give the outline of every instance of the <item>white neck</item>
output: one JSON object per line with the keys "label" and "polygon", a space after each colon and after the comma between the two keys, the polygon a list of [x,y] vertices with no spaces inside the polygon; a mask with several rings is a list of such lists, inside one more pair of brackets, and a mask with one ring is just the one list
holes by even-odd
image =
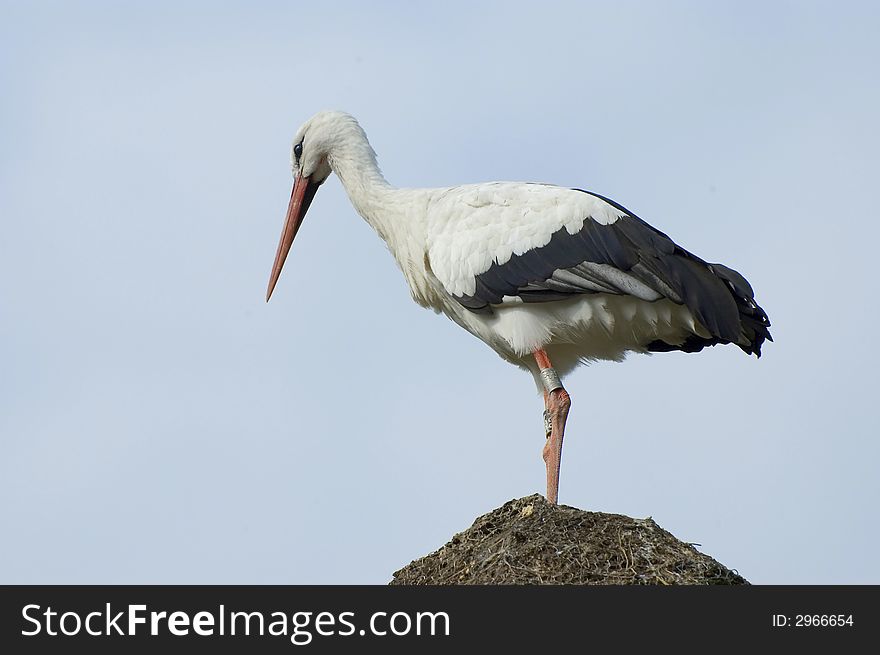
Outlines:
{"label": "white neck", "polygon": [[345,190],[356,210],[379,234],[387,242],[394,228],[389,223],[393,218],[388,210],[392,203],[396,190],[385,179],[378,166],[375,153],[366,138],[351,134],[328,154],[329,165],[340,179]]}
{"label": "white neck", "polygon": [[430,291],[425,270],[426,252],[425,205],[433,189],[399,189],[390,185],[385,179],[378,166],[375,153],[362,132],[357,134],[350,133],[338,142],[328,155],[328,162],[331,168],[339,177],[352,203],[358,212],[386,243],[406,278],[416,301],[427,306]]}

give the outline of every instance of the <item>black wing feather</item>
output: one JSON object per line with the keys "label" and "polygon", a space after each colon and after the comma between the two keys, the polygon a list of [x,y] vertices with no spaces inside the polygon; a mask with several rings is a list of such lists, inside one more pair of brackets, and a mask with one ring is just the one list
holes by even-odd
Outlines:
{"label": "black wing feather", "polygon": [[[512,257],[503,264],[493,263],[488,270],[476,276],[474,294],[456,298],[462,305],[475,312],[492,312],[491,305],[502,303],[503,296],[517,296],[524,302],[552,302],[587,293],[626,294],[628,290],[648,288],[660,296],[687,307],[710,334],[711,338],[690,337],[682,344],[668,344],[659,340],[646,345],[649,351],[679,350],[694,352],[718,343],[735,343],[746,352],[760,356],[760,348],[765,339],[773,340],[768,330],[770,323],[765,312],[755,302],[752,287],[741,274],[721,264],[710,264],[675,244],[669,237],[608,198],[577,189],[607,202],[625,214],[614,223],[603,225],[588,217],[580,231],[572,235],[563,227],[543,246]],[[645,286],[640,286],[630,280],[622,285],[619,274],[612,276],[594,264],[610,266]]]}

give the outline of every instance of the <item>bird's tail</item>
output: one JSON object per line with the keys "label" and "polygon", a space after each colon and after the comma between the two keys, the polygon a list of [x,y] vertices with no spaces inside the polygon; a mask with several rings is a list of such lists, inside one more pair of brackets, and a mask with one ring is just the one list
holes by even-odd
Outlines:
{"label": "bird's tail", "polygon": [[721,264],[708,264],[709,269],[727,286],[736,303],[739,313],[741,325],[741,339],[735,343],[745,352],[761,357],[761,347],[765,340],[773,341],[769,328],[771,324],[766,312],[755,302],[753,289],[746,279],[736,271]]}
{"label": "bird's tail", "polygon": [[[708,337],[692,334],[681,343],[672,344],[656,339],[645,347],[650,352],[665,352],[677,350],[685,352],[698,352],[709,346],[734,343],[747,353],[761,357],[761,347],[765,340],[773,341],[769,331],[770,321],[765,311],[756,303],[751,285],[740,273],[721,264],[710,264],[680,249],[680,257],[666,258],[667,266],[677,265],[679,274],[668,276],[672,280],[680,279],[685,272],[698,278],[699,287],[705,294],[687,294],[685,286],[680,285],[684,304],[690,308],[696,318],[709,333]],[[706,308],[728,306],[732,298],[737,314],[727,313],[723,322]],[[703,296],[714,299],[712,304],[701,305]]]}

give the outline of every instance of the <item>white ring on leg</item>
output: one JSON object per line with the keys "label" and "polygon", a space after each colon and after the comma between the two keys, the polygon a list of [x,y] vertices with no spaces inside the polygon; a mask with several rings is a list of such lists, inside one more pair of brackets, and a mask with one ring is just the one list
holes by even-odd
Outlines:
{"label": "white ring on leg", "polygon": [[548,394],[555,390],[564,388],[558,375],[554,368],[544,368],[540,370],[540,374],[544,388]]}

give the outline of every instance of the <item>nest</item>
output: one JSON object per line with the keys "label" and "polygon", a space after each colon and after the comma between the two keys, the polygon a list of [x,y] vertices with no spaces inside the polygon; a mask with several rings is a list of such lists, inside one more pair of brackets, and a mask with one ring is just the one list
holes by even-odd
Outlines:
{"label": "nest", "polygon": [[415,561],[393,574],[392,585],[459,585],[473,584],[496,585],[518,584],[535,585],[553,584],[586,585],[628,584],[637,585],[726,585],[749,584],[743,577],[659,527],[651,518],[635,519],[620,515],[583,511],[572,507],[551,505],[541,496],[537,494],[509,502],[476,520],[470,528],[456,535],[439,550]]}

